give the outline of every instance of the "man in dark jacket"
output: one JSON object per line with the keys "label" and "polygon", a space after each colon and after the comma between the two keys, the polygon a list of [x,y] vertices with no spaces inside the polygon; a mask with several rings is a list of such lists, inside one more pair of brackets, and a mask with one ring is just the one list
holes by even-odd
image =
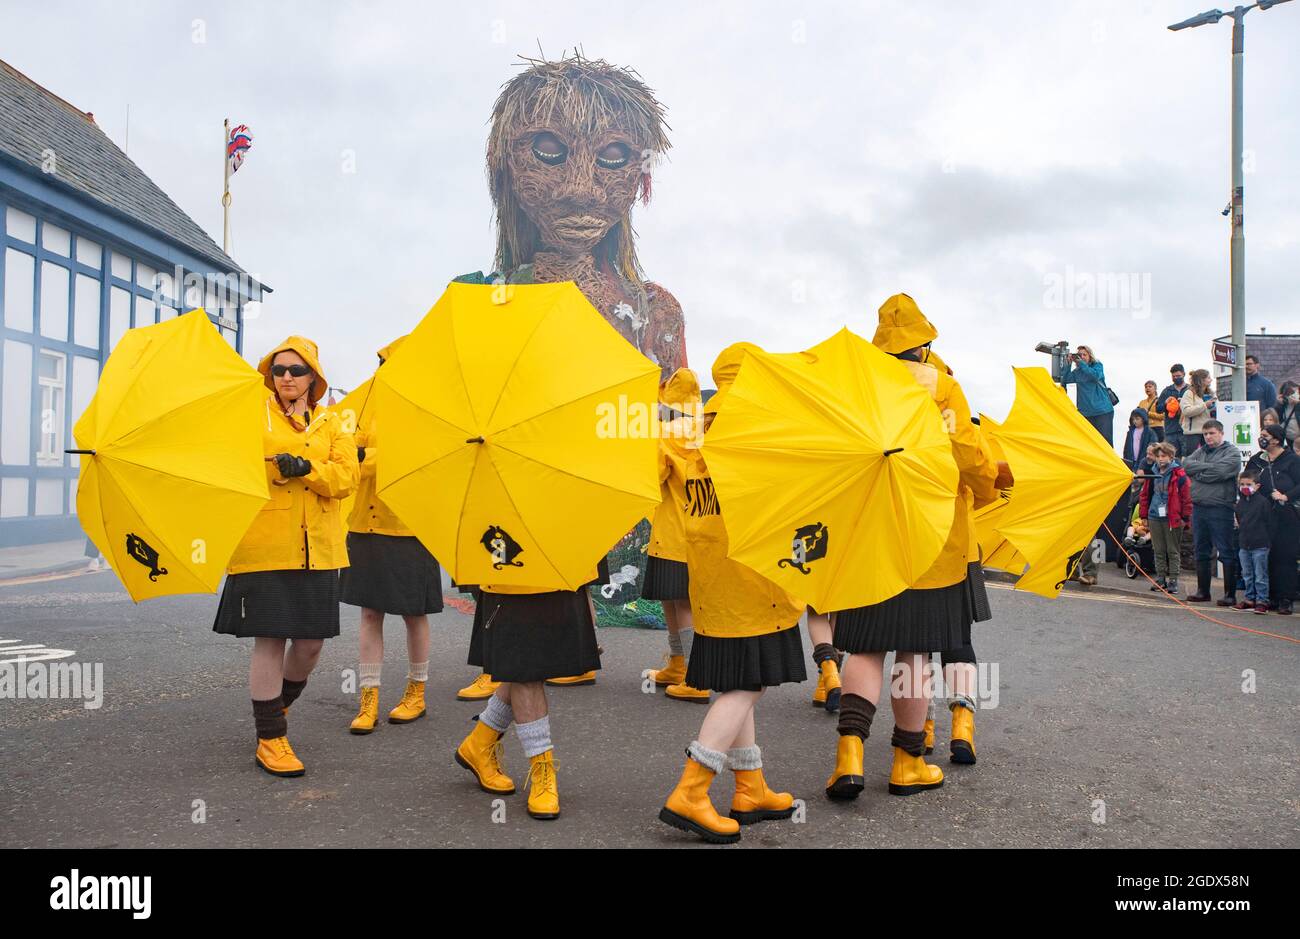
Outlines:
{"label": "man in dark jacket", "polygon": [[1236,502],[1237,479],[1242,467],[1241,454],[1235,445],[1224,441],[1223,424],[1212,418],[1203,424],[1203,446],[1185,458],[1182,465],[1191,480],[1192,517],[1197,575],[1197,592],[1187,597],[1188,602],[1209,602],[1213,551],[1217,551],[1224,568],[1224,597],[1217,602],[1221,606],[1236,605],[1235,590],[1237,572],[1236,553],[1233,546],[1234,526],[1233,508]]}
{"label": "man in dark jacket", "polygon": [[1253,355],[1247,355],[1245,359],[1245,368],[1247,376],[1246,395],[1248,401],[1258,402],[1261,414],[1266,410],[1277,407],[1278,394],[1276,386],[1261,373],[1258,359]]}
{"label": "man in dark jacket", "polygon": [[1179,457],[1183,456],[1183,445],[1181,424],[1176,412],[1172,414],[1166,409],[1171,399],[1175,402],[1180,401],[1188,386],[1185,380],[1185,370],[1182,364],[1174,364],[1170,370],[1172,383],[1160,392],[1157,407],[1158,412],[1165,416],[1164,428],[1165,432],[1165,439],[1177,448]]}

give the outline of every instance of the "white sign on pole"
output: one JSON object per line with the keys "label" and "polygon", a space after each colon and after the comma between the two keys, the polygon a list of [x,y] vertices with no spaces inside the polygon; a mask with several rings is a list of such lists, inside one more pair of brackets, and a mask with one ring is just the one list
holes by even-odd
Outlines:
{"label": "white sign on pole", "polygon": [[1218,419],[1224,424],[1225,439],[1238,447],[1242,454],[1243,464],[1259,451],[1257,442],[1260,435],[1260,418],[1259,403],[1254,401],[1243,402],[1219,401],[1217,408]]}

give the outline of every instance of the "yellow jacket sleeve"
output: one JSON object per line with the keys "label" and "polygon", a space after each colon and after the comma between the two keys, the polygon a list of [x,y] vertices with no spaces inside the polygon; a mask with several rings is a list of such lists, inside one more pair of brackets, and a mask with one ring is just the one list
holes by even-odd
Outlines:
{"label": "yellow jacket sleeve", "polygon": [[313,453],[311,458],[312,470],[304,479],[306,486],[315,493],[326,498],[341,499],[351,494],[356,489],[360,479],[360,469],[357,461],[356,444],[353,435],[344,433],[338,415],[330,413],[327,418],[330,423],[329,454],[323,459]]}

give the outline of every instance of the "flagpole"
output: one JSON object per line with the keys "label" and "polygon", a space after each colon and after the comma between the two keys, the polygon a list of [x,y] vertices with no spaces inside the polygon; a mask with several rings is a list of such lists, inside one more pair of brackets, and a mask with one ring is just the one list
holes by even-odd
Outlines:
{"label": "flagpole", "polygon": [[231,197],[229,189],[230,169],[230,161],[228,156],[229,132],[229,120],[225,119],[224,124],[223,145],[222,149],[223,159],[223,194],[222,198],[223,212],[223,251],[229,256],[230,248],[230,225],[229,210],[231,202]]}

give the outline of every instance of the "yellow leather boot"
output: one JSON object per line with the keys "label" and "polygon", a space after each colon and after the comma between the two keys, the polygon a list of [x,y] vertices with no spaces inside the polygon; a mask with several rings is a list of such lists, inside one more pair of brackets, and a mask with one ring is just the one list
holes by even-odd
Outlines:
{"label": "yellow leather boot", "polygon": [[552,820],[559,817],[560,810],[556,772],[556,765],[553,758],[553,750],[548,750],[531,758],[529,776],[526,785],[529,790],[527,805],[528,814],[535,819]]}
{"label": "yellow leather boot", "polygon": [[934,735],[935,725],[935,721],[931,718],[926,720],[924,724],[925,744],[925,754],[928,755],[932,753],[934,748],[935,734]]}
{"label": "yellow leather boot", "polygon": [[547,679],[545,684],[555,686],[579,686],[594,685],[596,682],[596,672],[593,670],[581,675]]}
{"label": "yellow leather boot", "polygon": [[891,794],[905,796],[942,786],[944,777],[940,768],[925,762],[923,756],[912,756],[900,747],[894,747],[894,757],[888,789]]}
{"label": "yellow leather boot", "polygon": [[494,682],[487,673],[482,673],[469,685],[457,691],[457,700],[466,701],[473,701],[484,700],[492,696],[499,686],[500,682]]}
{"label": "yellow leather boot", "polygon": [[819,669],[818,676],[818,680],[812,695],[812,706],[816,708],[825,708],[827,697],[826,678],[825,673]]}
{"label": "yellow leather boot", "polygon": [[650,675],[656,686],[664,687],[678,684],[684,682],[686,671],[686,664],[684,656],[678,655],[668,655],[666,659],[665,668],[650,671]]}
{"label": "yellow leather boot", "polygon": [[729,817],[744,825],[752,824],[760,821],[788,819],[794,814],[793,797],[790,793],[777,793],[769,790],[761,769],[735,770],[735,789]]}
{"label": "yellow leather boot", "polygon": [[734,819],[719,816],[712,805],[708,791],[715,774],[711,770],[692,759],[688,758],[680,780],[659,813],[659,819],[672,827],[695,834],[710,843],[729,844],[740,840],[740,823]]}
{"label": "yellow leather boot", "polygon": [[836,765],[834,771],[828,781],[826,789],[827,796],[833,799],[856,799],[863,789],[865,784],[863,772],[863,740],[854,733],[839,736]]}
{"label": "yellow leather boot", "polygon": [[503,735],[481,721],[477,721],[474,728],[456,750],[455,759],[458,764],[474,773],[481,789],[493,795],[508,795],[516,792],[514,783],[504,771],[500,761],[501,753],[501,739]]}
{"label": "yellow leather boot", "polygon": [[272,739],[259,739],[255,759],[256,764],[269,774],[282,777],[291,777],[302,776],[305,772],[305,767],[295,754],[286,736]]}
{"label": "yellow leather boot", "polygon": [[950,761],[959,764],[976,764],[976,754],[974,740],[974,713],[964,706],[959,705],[952,707],[952,731],[950,743]]}
{"label": "yellow leather boot", "polygon": [[829,713],[838,712],[842,689],[837,661],[831,660],[826,660],[821,663],[819,671],[819,686],[824,686],[825,690],[824,708]]}
{"label": "yellow leather boot", "polygon": [[397,706],[389,712],[388,719],[390,723],[398,724],[409,723],[426,715],[425,693],[425,682],[408,680],[402,699]]}
{"label": "yellow leather boot", "polygon": [[710,699],[710,694],[708,690],[695,689],[683,682],[664,688],[664,696],[679,700],[696,703],[708,703]]}
{"label": "yellow leather boot", "polygon": [[350,733],[360,735],[369,734],[375,730],[378,720],[378,687],[368,687],[361,688],[360,708],[357,715],[352,721],[350,727]]}

